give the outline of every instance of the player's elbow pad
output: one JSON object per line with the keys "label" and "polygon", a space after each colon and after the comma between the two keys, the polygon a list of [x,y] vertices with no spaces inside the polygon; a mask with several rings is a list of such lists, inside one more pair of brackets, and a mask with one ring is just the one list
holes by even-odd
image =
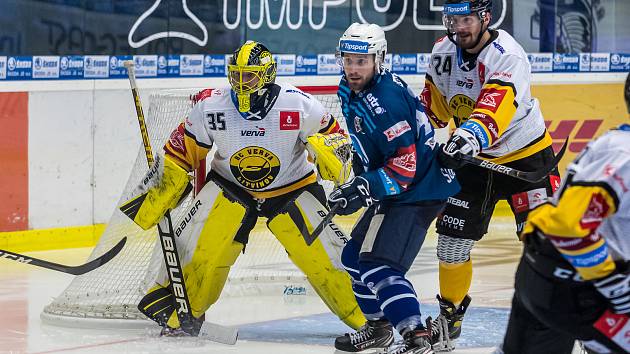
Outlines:
{"label": "player's elbow pad", "polygon": [[186,171],[168,158],[164,158],[156,156],[155,163],[144,177],[132,195],[138,195],[120,206],[120,210],[142,228],[146,230],[156,225],[168,210],[174,208],[187,188],[190,178]]}
{"label": "player's elbow pad", "polygon": [[351,161],[352,157],[351,141],[346,135],[338,133],[328,134],[317,133],[307,138],[307,143],[306,147],[309,152],[311,157],[314,158],[317,169],[319,174],[322,179],[332,181],[338,184],[344,183],[349,178],[352,167]]}

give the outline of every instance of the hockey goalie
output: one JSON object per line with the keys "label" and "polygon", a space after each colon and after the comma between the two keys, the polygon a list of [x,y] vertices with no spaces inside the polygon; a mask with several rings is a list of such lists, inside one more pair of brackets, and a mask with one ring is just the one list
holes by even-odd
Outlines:
{"label": "hockey goalie", "polygon": [[[196,168],[212,148],[216,148],[205,185],[197,196],[186,224],[175,225],[183,273],[193,317],[200,318],[219,297],[231,267],[242,252],[259,217],[266,217],[268,228],[283,246],[294,264],[307,276],[308,280],[324,302],[343,322],[356,329],[366,321],[354,300],[350,279],[341,267],[340,256],[346,238],[326,228],[313,243],[308,238],[322,217],[317,213],[327,212],[325,191],[318,182],[313,160],[322,179],[343,183],[348,177],[351,167],[351,143],[338,122],[314,97],[291,85],[275,83],[276,65],[269,50],[262,43],[247,41],[235,51],[229,62],[228,71],[229,87],[203,90],[193,97],[195,103],[189,116],[172,133],[164,148],[164,157],[158,156],[152,169],[142,181],[138,196],[121,207],[143,230],[155,226],[168,210],[174,207],[185,191],[189,178],[188,173]],[[181,333],[173,296],[166,272],[161,272],[154,284],[138,305],[140,311],[164,328],[163,333],[174,335]]]}

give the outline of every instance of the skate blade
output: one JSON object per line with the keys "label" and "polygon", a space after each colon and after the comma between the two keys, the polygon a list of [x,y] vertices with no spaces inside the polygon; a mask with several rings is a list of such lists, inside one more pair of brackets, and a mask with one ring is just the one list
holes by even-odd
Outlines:
{"label": "skate blade", "polygon": [[337,349],[335,349],[334,354],[353,354],[357,353],[364,354],[386,354],[387,352],[387,348],[371,348],[373,349],[368,349],[358,352],[349,352]]}
{"label": "skate blade", "polygon": [[443,317],[438,317],[438,324],[440,327],[440,332],[439,330],[440,335],[439,342],[434,344],[432,344],[432,348],[435,353],[450,352],[455,349],[454,341],[448,337],[448,325],[446,319]]}

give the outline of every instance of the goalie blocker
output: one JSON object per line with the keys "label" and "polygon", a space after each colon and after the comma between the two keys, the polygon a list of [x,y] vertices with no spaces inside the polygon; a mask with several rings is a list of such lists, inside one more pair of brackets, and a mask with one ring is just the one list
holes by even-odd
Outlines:
{"label": "goalie blocker", "polygon": [[[247,243],[250,232],[255,226],[259,216],[268,217],[267,226],[285,248],[290,259],[306,275],[308,280],[324,302],[342,321],[355,329],[366,322],[353,297],[350,279],[343,270],[340,259],[342,249],[347,240],[346,236],[335,227],[327,227],[319,238],[311,244],[307,244],[308,236],[327,213],[324,190],[318,183],[312,183],[294,191],[280,196],[269,198],[260,204],[250,194],[212,171],[208,174],[208,181],[199,193],[182,219],[174,223],[173,227],[177,240],[183,271],[183,277],[189,297],[191,314],[196,318],[201,317],[210,306],[217,301],[224,286],[230,269]],[[170,286],[164,264],[153,286],[138,305],[139,310],[160,325],[176,329],[180,325],[175,310],[172,292],[167,290]],[[154,257],[160,256],[157,252]]]}

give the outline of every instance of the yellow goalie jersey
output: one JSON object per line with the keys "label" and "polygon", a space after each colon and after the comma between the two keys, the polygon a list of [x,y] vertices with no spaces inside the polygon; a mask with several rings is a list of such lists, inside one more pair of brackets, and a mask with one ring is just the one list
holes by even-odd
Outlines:
{"label": "yellow goalie jersey", "polygon": [[526,54],[520,45],[504,30],[491,31],[491,38],[481,52],[474,56],[461,51],[446,37],[441,38],[434,46],[421,97],[426,113],[434,127],[441,128],[447,126],[452,117],[457,127],[463,126],[474,132],[481,142],[482,152],[479,156],[497,163],[505,163],[529,156],[551,145],[551,138],[547,132],[538,101],[530,93],[531,68]]}
{"label": "yellow goalie jersey", "polygon": [[187,118],[171,136],[165,147],[165,151],[178,165],[189,171],[197,167],[213,146],[216,148],[211,164],[211,169],[223,177],[248,191],[255,198],[268,198],[284,194],[316,181],[313,165],[305,157],[305,145],[308,136],[321,132],[325,134],[341,131],[339,124],[314,97],[289,84],[279,84],[280,92],[275,102],[263,118],[249,112],[241,114],[237,108],[237,101],[229,87],[204,90],[197,95],[198,101]]}
{"label": "yellow goalie jersey", "polygon": [[539,230],[551,241],[558,250],[576,269],[585,280],[603,278],[615,270],[615,261],[630,261],[630,177],[630,125],[623,125],[619,128],[611,131],[589,144],[585,149],[567,169],[567,176],[562,187],[555,193],[552,203],[544,204],[531,212],[523,232],[525,234]]}

